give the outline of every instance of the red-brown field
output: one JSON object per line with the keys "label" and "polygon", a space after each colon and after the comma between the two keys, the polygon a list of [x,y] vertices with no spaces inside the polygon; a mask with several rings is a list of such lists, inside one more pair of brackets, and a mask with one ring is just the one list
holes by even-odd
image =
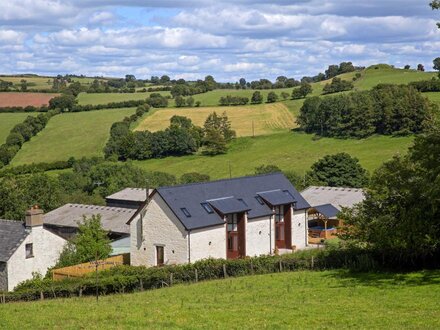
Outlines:
{"label": "red-brown field", "polygon": [[5,93],[0,93],[0,107],[10,107],[17,106],[19,107],[34,106],[38,107],[44,105],[48,105],[49,100],[60,94],[40,93],[28,93],[10,92]]}

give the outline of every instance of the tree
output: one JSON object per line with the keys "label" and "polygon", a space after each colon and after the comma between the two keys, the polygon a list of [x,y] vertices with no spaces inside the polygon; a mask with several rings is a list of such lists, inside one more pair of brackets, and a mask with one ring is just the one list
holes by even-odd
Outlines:
{"label": "tree", "polygon": [[319,160],[312,165],[311,170],[307,174],[308,179],[321,184],[334,187],[353,187],[357,188],[366,186],[368,182],[368,176],[366,170],[359,164],[359,160],[346,153],[340,153],[332,155],[328,155]]}
{"label": "tree", "polygon": [[186,99],[186,103],[188,107],[193,107],[194,105],[195,100],[194,99],[192,96],[190,96]]}
{"label": "tree", "polygon": [[203,140],[204,147],[203,154],[208,155],[215,156],[213,155],[223,154],[227,152],[226,142],[220,131],[215,129],[209,129],[205,131],[205,136]]}
{"label": "tree", "polygon": [[239,84],[242,89],[246,89],[246,79],[244,78],[240,78],[239,83]]}
{"label": "tree", "polygon": [[168,75],[165,75],[161,76],[161,77],[159,81],[160,84],[165,84],[169,83],[171,79],[170,78]]}
{"label": "tree", "polygon": [[220,116],[218,116],[216,112],[214,112],[209,115],[204,124],[204,130],[206,131],[213,130],[218,131],[225,141],[226,142],[228,142],[237,136],[235,131],[231,129],[231,124],[225,112]]}
{"label": "tree", "polygon": [[409,263],[418,264],[424,267],[429,266],[428,260],[440,260],[440,192],[438,183],[440,171],[439,158],[440,160],[440,133],[437,129],[426,135],[419,135],[406,156],[395,156],[392,160],[387,162],[373,174],[365,201],[354,209],[343,212],[342,218],[348,226],[344,229],[343,238],[349,242],[365,247],[374,249],[382,255],[391,255],[395,263],[404,264]]}
{"label": "tree", "polygon": [[49,109],[58,109],[62,111],[63,112],[67,111],[71,111],[77,103],[75,96],[65,94],[60,96],[52,98],[49,102]]}
{"label": "tree", "polygon": [[337,65],[330,65],[326,71],[325,70],[325,75],[326,79],[330,79],[338,75],[339,71],[339,66]]}
{"label": "tree", "polygon": [[438,57],[434,59],[433,62],[433,66],[434,70],[439,71],[439,78],[440,76],[440,57]]}
{"label": "tree", "polygon": [[[433,10],[437,10],[440,9],[440,1],[438,0],[433,0],[430,4],[430,5]],[[440,23],[437,23],[438,28],[440,28]]]}
{"label": "tree", "polygon": [[134,82],[136,81],[136,77],[135,76],[131,74],[127,74],[125,77],[125,81],[128,83],[130,82]]}
{"label": "tree", "polygon": [[112,250],[107,233],[102,227],[101,220],[101,215],[92,215],[89,219],[85,215],[82,222],[78,224],[78,233],[74,238],[70,244],[68,243],[62,252],[59,260],[56,267],[65,267],[80,263],[90,262],[91,261],[104,259],[108,258]]}
{"label": "tree", "polygon": [[278,96],[274,91],[273,93],[272,91],[268,93],[267,99],[267,103],[273,103],[277,101],[278,100]]}
{"label": "tree", "polygon": [[409,70],[411,66],[409,65],[405,65],[404,68],[405,70]]}
{"label": "tree", "polygon": [[251,101],[251,103],[256,104],[261,104],[263,101],[263,97],[260,91],[255,91],[252,96]]}
{"label": "tree", "polygon": [[417,66],[417,70],[419,71],[423,71],[421,72],[425,71],[425,69],[423,65],[424,64],[418,64]]}
{"label": "tree", "polygon": [[27,90],[27,81],[24,79],[23,78],[20,82],[20,86],[21,92],[26,92]]}
{"label": "tree", "polygon": [[304,98],[313,91],[312,87],[309,83],[304,81],[304,82],[301,83],[300,87],[293,90],[292,95],[292,99],[297,99]]}
{"label": "tree", "polygon": [[176,107],[184,107],[186,102],[185,103],[185,99],[182,96],[178,95],[175,98],[175,103]]}
{"label": "tree", "polygon": [[282,100],[287,100],[289,98],[290,94],[284,91],[282,92],[281,93],[281,97],[284,99]]}

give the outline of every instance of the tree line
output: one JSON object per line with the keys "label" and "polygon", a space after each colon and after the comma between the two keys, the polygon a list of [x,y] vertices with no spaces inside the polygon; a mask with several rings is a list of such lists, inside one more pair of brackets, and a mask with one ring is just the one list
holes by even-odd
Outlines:
{"label": "tree line", "polygon": [[297,122],[305,132],[317,134],[321,136],[345,138],[363,138],[373,134],[396,135],[403,135],[422,132],[433,124],[433,105],[415,89],[411,86],[399,85],[378,85],[369,91],[355,92],[348,94],[333,96],[307,98],[302,106]]}

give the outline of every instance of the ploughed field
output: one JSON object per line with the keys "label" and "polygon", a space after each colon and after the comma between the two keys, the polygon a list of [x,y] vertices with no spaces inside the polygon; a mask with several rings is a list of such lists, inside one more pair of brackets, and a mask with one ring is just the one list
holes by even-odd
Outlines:
{"label": "ploughed field", "polygon": [[0,329],[67,329],[90,328],[99,329],[152,328],[217,329],[221,328],[248,329],[270,328],[315,329],[437,329],[440,306],[440,271],[430,271],[402,274],[366,273],[349,273],[345,271],[325,271],[319,272],[302,271],[298,272],[251,276],[212,281],[188,285],[177,285],[173,287],[139,293],[114,295],[103,297],[97,303],[94,297],[62,299],[0,305]]}
{"label": "ploughed field", "polygon": [[231,122],[232,129],[234,129],[239,137],[242,136],[263,135],[281,131],[285,131],[296,127],[295,118],[286,105],[279,102],[277,103],[254,106],[220,107],[213,108],[211,107],[167,109],[153,111],[145,115],[136,130],[144,130],[155,131],[162,130],[168,127],[170,122],[170,118],[175,115],[184,116],[190,118],[195,125],[202,126],[209,115],[214,111],[220,115],[225,112]]}
{"label": "ploughed field", "polygon": [[0,92],[0,107],[20,107],[33,106],[38,107],[49,104],[49,100],[53,98],[59,94],[43,93],[30,93],[8,92]]}

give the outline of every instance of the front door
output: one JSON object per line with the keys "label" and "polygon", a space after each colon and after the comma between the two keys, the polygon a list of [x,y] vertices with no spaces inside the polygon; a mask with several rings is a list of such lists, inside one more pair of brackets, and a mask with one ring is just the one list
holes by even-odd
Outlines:
{"label": "front door", "polygon": [[282,205],[280,206],[276,206],[275,209],[275,236],[276,246],[279,250],[280,248],[285,249],[286,247],[285,236],[285,232],[284,211],[284,206]]}
{"label": "front door", "polygon": [[156,246],[156,265],[158,266],[162,266],[164,263],[164,247],[162,246]]}
{"label": "front door", "polygon": [[238,214],[230,214],[226,216],[227,220],[227,259],[234,259],[245,256],[245,229],[244,225],[245,221],[243,212]]}

